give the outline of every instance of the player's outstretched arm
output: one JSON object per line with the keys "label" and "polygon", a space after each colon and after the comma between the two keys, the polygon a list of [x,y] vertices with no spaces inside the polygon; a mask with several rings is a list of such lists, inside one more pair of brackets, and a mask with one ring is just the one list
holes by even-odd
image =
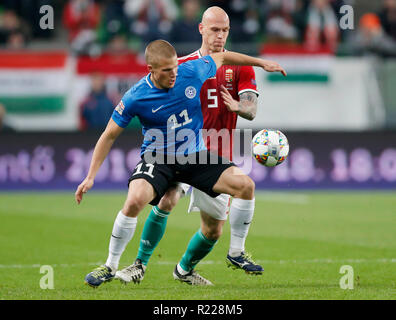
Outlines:
{"label": "player's outstretched arm", "polygon": [[108,154],[114,142],[124,129],[120,127],[111,119],[110,119],[105,130],[102,134],[97,143],[94,150],[91,161],[89,171],[86,178],[84,180],[78,187],[75,193],[75,200],[79,205],[82,200],[83,194],[93,187],[95,177],[101,165]]}
{"label": "player's outstretched arm", "polygon": [[247,55],[229,51],[224,52],[214,53],[210,55],[216,63],[217,68],[219,68],[223,65],[246,65],[255,66],[263,68],[266,72],[281,72],[284,76],[288,76],[287,75],[286,71],[276,62],[259,58],[253,57]]}
{"label": "player's outstretched arm", "polygon": [[256,93],[252,92],[245,92],[240,95],[240,101],[235,100],[228,91],[222,84],[221,86],[221,95],[225,105],[230,112],[234,112],[245,119],[250,120],[250,121],[254,119],[256,115],[257,109],[257,97]]}

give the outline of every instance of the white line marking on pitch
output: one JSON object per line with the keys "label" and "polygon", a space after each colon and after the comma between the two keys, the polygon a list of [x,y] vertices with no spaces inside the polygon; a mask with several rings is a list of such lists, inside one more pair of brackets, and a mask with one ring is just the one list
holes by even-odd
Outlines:
{"label": "white line marking on pitch", "polygon": [[[34,264],[28,265],[16,264],[4,265],[0,265],[0,269],[3,268],[19,269],[28,268],[39,268],[43,265],[48,265],[48,263],[45,263],[41,264]],[[49,264],[53,267],[67,267],[86,266],[97,266],[103,264],[103,262],[98,262],[94,263],[89,263],[69,264]]]}
{"label": "white line marking on pitch", "polygon": [[286,203],[299,204],[305,205],[309,203],[310,202],[310,198],[308,195],[291,193],[285,192],[274,192],[268,191],[270,192],[262,192],[258,193],[255,195],[256,199],[261,201],[278,202]]}
{"label": "white line marking on pitch", "polygon": [[[315,263],[320,264],[343,263],[396,263],[396,258],[380,258],[376,259],[318,259],[296,260],[256,260],[257,263],[268,264],[313,264]],[[15,264],[5,265],[0,265],[0,269],[12,269],[35,268],[40,268],[42,264],[33,264],[27,265],[19,264]],[[89,266],[97,266],[103,264],[103,262],[96,262],[92,263],[87,263],[65,264],[50,264],[53,267],[66,267]],[[210,260],[205,260],[199,263],[208,265],[213,264],[222,264],[225,262],[217,259],[216,261]],[[178,262],[174,261],[156,261],[158,262],[153,262],[154,264],[165,265],[174,265]],[[43,264],[48,264],[47,262]]]}

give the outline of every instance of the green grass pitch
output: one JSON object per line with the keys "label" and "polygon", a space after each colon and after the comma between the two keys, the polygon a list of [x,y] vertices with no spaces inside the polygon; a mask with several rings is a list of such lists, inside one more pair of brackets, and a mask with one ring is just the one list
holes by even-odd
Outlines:
{"label": "green grass pitch", "polygon": [[[199,213],[187,214],[188,198],[182,199],[169,218],[166,232],[149,263],[145,278],[140,285],[131,284],[125,286],[116,281],[108,282],[96,290],[84,285],[84,276],[107,258],[108,245],[114,219],[125,198],[125,192],[89,192],[79,207],[74,203],[74,192],[65,193],[0,193],[0,270],[2,277],[0,284],[0,299],[175,299],[230,299],[234,300],[271,299],[396,299],[396,196],[394,192],[267,192],[257,192],[256,197],[256,210],[246,246],[256,260],[264,266],[265,271],[262,276],[250,276],[239,270],[232,270],[226,267],[225,258],[228,247],[230,228],[227,221],[222,236],[213,250],[197,267],[198,272],[215,283],[214,287],[192,287],[173,280],[172,271],[185,249],[190,238],[199,227]],[[150,208],[148,206],[140,215],[137,229],[121,260],[120,267],[131,264],[135,258],[142,229]],[[343,276],[339,270],[344,264],[353,267],[353,289],[340,289],[340,280]],[[50,265],[53,269],[54,289],[40,289],[40,279],[48,273],[39,273],[42,265]]]}

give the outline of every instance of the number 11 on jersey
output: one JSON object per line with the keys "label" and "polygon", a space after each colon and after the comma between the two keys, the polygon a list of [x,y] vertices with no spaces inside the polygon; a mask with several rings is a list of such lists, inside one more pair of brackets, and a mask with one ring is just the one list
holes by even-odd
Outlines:
{"label": "number 11 on jersey", "polygon": [[187,109],[184,109],[178,116],[184,118],[184,122],[180,123],[179,123],[175,114],[172,114],[168,119],[168,123],[171,122],[173,123],[171,129],[175,129],[185,125],[193,121],[189,117],[187,111]]}

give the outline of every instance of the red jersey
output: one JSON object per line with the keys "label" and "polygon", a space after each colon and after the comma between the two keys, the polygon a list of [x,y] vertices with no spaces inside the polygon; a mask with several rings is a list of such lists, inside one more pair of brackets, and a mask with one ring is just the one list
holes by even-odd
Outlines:
{"label": "red jersey", "polygon": [[[201,89],[200,96],[202,112],[204,121],[203,125],[203,129],[215,129],[218,135],[220,130],[225,129],[226,131],[225,138],[229,137],[228,141],[223,141],[220,139],[216,139],[218,143],[214,143],[210,144],[210,136],[216,135],[216,133],[209,134],[209,136],[204,137],[207,148],[213,152],[217,152],[221,156],[225,157],[232,160],[232,155],[233,139],[232,130],[236,128],[237,119],[238,115],[234,112],[230,112],[225,105],[221,96],[220,89],[222,84],[235,100],[239,101],[239,95],[250,90],[258,95],[256,84],[254,69],[250,66],[223,66],[218,69],[215,77],[207,79]],[[191,54],[178,59],[179,64],[196,59],[201,58],[200,50],[197,50]]]}

